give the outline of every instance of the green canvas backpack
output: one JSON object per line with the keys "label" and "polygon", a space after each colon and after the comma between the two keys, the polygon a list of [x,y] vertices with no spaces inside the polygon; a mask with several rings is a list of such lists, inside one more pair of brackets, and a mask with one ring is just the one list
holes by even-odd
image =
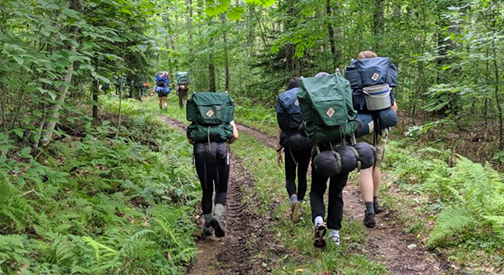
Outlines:
{"label": "green canvas backpack", "polygon": [[339,143],[352,136],[357,127],[357,112],[354,110],[352,102],[352,92],[349,82],[342,76],[338,74],[333,74],[319,77],[302,78],[300,90],[297,95],[299,102],[303,119],[303,125],[306,136],[312,138],[317,144],[321,144],[330,142],[335,143]]}
{"label": "green canvas backpack", "polygon": [[233,136],[233,127],[229,124],[234,118],[234,102],[227,92],[200,92],[193,94],[192,98],[187,103],[187,120],[192,122],[187,129],[187,134],[188,138],[196,142],[204,142],[209,141],[222,142],[227,141]]}

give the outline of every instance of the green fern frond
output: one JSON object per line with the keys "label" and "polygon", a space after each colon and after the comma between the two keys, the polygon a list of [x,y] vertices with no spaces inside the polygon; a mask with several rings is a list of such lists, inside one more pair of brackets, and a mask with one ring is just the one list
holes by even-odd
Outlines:
{"label": "green fern frond", "polygon": [[440,213],[438,217],[435,225],[433,229],[430,234],[429,240],[427,241],[427,245],[431,247],[438,246],[442,245],[446,241],[447,237],[452,236],[460,232],[462,232],[473,225],[475,221],[471,213],[468,213],[467,210],[461,207],[451,207],[444,210]]}

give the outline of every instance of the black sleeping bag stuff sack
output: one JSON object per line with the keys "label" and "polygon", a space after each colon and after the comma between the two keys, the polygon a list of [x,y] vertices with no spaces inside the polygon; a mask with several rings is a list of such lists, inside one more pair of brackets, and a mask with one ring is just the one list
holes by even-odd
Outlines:
{"label": "black sleeping bag stuff sack", "polygon": [[228,156],[228,148],[227,143],[223,142],[211,142],[209,143],[198,143],[194,144],[194,157],[197,162],[204,162],[208,164],[221,163],[226,163]]}
{"label": "black sleeping bag stuff sack", "polygon": [[357,150],[357,151],[359,155],[359,159],[361,163],[361,165],[360,169],[366,169],[371,167],[375,165],[376,155],[376,148],[373,146],[365,142],[360,142],[352,146]]}
{"label": "black sleeping bag stuff sack", "polygon": [[290,133],[282,132],[280,136],[280,144],[285,148],[287,148],[287,150],[298,151],[312,148],[314,144],[313,140],[304,136],[299,132]]}
{"label": "black sleeping bag stuff sack", "polygon": [[362,142],[352,146],[338,146],[332,150],[328,150],[321,152],[314,157],[313,162],[313,167],[321,176],[330,177],[343,173],[348,173],[354,170],[355,168],[366,169],[374,166],[375,161],[376,149],[372,145]]}

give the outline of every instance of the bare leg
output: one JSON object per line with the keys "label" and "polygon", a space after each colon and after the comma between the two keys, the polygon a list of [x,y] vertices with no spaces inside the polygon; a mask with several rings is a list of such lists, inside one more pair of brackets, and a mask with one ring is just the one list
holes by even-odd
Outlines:
{"label": "bare leg", "polygon": [[373,180],[374,196],[377,196],[379,191],[379,187],[381,183],[382,174],[381,171],[380,167],[376,166],[375,166],[373,170]]}
{"label": "bare leg", "polygon": [[163,97],[158,97],[159,101],[159,108],[162,109],[163,105]]}
{"label": "bare leg", "polygon": [[363,198],[364,202],[372,202],[373,200],[373,193],[374,189],[373,178],[373,168],[367,168],[369,169],[364,169],[360,171],[359,180],[359,184]]}

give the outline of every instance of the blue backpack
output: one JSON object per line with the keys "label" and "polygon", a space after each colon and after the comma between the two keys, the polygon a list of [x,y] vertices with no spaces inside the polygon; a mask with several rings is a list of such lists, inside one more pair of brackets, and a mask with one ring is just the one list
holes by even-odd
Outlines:
{"label": "blue backpack", "polygon": [[156,91],[157,93],[161,92],[166,93],[170,93],[171,89],[171,87],[169,87],[169,78],[166,73],[166,77],[164,73],[160,73],[155,76],[156,87]]}
{"label": "blue backpack", "polygon": [[277,118],[278,124],[282,132],[280,138],[280,142],[283,147],[288,148],[293,151],[296,151],[311,148],[313,145],[313,141],[309,138],[302,136],[300,131],[300,127],[303,121],[297,95],[299,88],[294,88],[289,90],[288,90],[279,95],[276,105]]}
{"label": "blue backpack", "polygon": [[[352,95],[354,107],[358,112],[367,111],[367,107],[365,101],[365,96],[362,88],[382,84],[387,84],[392,88],[397,86],[398,76],[397,67],[386,57],[376,57],[374,58],[369,58],[357,60],[352,60],[350,66],[346,67],[345,76],[350,83],[352,90],[353,90]],[[393,103],[395,99],[393,93],[391,93],[391,100]]]}

